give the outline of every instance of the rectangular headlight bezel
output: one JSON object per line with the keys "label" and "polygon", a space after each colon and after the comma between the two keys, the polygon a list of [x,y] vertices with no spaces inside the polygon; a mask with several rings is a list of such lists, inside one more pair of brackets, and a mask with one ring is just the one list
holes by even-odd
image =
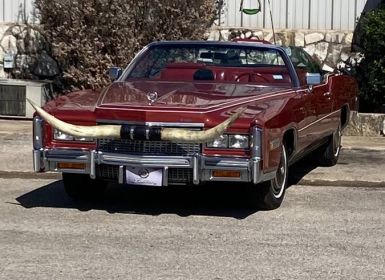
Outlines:
{"label": "rectangular headlight bezel", "polygon": [[223,134],[218,138],[210,142],[206,143],[206,147],[216,149],[227,149],[228,147],[229,139],[228,141],[228,136],[227,134]]}
{"label": "rectangular headlight bezel", "polygon": [[53,131],[53,138],[55,141],[74,142],[85,142],[90,143],[95,142],[95,139],[82,137],[75,137],[62,132],[61,131],[54,128]]}
{"label": "rectangular headlight bezel", "polygon": [[[250,149],[250,136],[247,134],[233,134],[227,133],[229,134],[224,134],[220,136],[222,137],[226,137],[227,141],[226,142],[226,146],[220,146],[220,147],[212,145],[217,139],[211,142],[206,143],[206,148],[211,149],[222,149],[241,150],[246,150]],[[245,145],[242,147],[231,147],[230,143],[230,139],[233,138],[237,137],[237,136],[241,137],[245,137],[247,140],[247,145]]]}
{"label": "rectangular headlight bezel", "polygon": [[74,141],[74,137],[70,135],[64,133],[54,128],[53,131],[53,138],[54,140],[63,141]]}
{"label": "rectangular headlight bezel", "polygon": [[[229,137],[229,149],[244,149],[242,150],[249,149],[250,147],[250,139],[249,135],[239,134],[230,134]],[[239,144],[239,141],[242,139],[243,142],[244,140],[244,144],[243,145],[239,147],[235,147],[237,140]],[[232,144],[232,142],[233,141],[236,143]],[[238,138],[240,139],[235,139]]]}

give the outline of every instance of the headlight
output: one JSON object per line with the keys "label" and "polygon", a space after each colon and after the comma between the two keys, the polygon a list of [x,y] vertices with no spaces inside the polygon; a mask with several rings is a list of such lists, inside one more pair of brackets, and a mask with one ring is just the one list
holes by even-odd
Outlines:
{"label": "headlight", "polygon": [[229,135],[229,148],[240,149],[245,149],[249,148],[249,136],[245,135]]}
{"label": "headlight", "polygon": [[230,135],[224,134],[226,135],[222,135],[218,138],[211,142],[208,142],[206,146],[209,148],[218,148],[243,149],[248,149],[249,147],[249,136],[247,135],[236,135],[228,134]]}
{"label": "headlight", "polygon": [[94,140],[93,138],[79,137],[75,137],[75,141],[88,142],[93,142]]}
{"label": "headlight", "polygon": [[55,140],[66,141],[73,141],[88,142],[92,142],[95,140],[91,138],[79,137],[74,137],[70,135],[64,133],[56,129],[54,129],[54,138]]}
{"label": "headlight", "polygon": [[214,148],[227,148],[228,146],[228,135],[221,135],[220,137],[211,142],[209,142],[207,143],[207,147]]}
{"label": "headlight", "polygon": [[74,139],[74,137],[70,135],[64,133],[56,129],[54,129],[54,139],[56,140],[69,141],[73,141]]}

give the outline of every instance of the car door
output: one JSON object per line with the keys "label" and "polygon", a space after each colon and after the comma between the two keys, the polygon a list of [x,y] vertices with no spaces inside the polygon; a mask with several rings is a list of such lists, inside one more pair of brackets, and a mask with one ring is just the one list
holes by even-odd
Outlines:
{"label": "car door", "polygon": [[298,137],[297,148],[299,152],[305,149],[309,146],[314,142],[315,132],[316,132],[315,125],[317,118],[317,113],[316,106],[317,102],[314,94],[310,94],[307,87],[302,87],[301,89],[296,91],[296,99],[298,100],[298,104],[297,109],[293,112],[296,116],[298,127]]}
{"label": "car door", "polygon": [[306,73],[316,73],[323,74],[320,66],[308,53],[301,48],[297,47],[292,47],[291,52],[291,58],[296,69],[301,85],[301,89],[309,95],[308,97],[307,104],[306,113],[308,121],[307,125],[303,130],[306,140],[304,142],[308,145],[320,139],[329,133],[332,120],[331,114],[333,107],[333,103],[332,94],[329,88],[327,76],[323,78],[322,83],[312,86],[308,86],[306,82]]}
{"label": "car door", "polygon": [[328,84],[326,80],[319,85],[314,86],[310,94],[314,95],[316,115],[316,123],[314,129],[314,136],[315,140],[320,139],[326,136],[330,133],[330,128],[332,125],[332,113],[333,105],[332,94]]}

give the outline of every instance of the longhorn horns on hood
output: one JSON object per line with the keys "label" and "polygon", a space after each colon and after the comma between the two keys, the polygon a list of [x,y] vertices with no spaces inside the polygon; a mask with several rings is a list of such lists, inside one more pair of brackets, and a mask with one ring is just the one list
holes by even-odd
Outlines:
{"label": "longhorn horns on hood", "polygon": [[229,126],[244,113],[246,109],[245,107],[241,108],[227,119],[225,121],[210,129],[202,131],[195,131],[187,129],[175,128],[148,128],[144,130],[142,128],[139,132],[135,127],[124,125],[108,125],[86,126],[75,125],[64,122],[49,114],[29,99],[27,99],[28,101],[41,117],[47,121],[50,125],[64,133],[77,137],[98,138],[113,138],[117,139],[124,138],[134,140],[167,140],[172,142],[187,143],[205,143],[214,140],[224,133]]}

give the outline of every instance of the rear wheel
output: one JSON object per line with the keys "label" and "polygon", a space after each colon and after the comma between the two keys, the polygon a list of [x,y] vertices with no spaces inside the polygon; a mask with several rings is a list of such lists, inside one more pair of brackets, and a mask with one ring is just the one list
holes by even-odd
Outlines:
{"label": "rear wheel", "polygon": [[282,144],[281,149],[281,156],[279,165],[274,179],[253,187],[258,191],[256,205],[259,209],[272,210],[278,208],[281,204],[283,200],[285,192],[288,182],[288,167],[287,150],[284,144]]}
{"label": "rear wheel", "polygon": [[341,139],[342,137],[341,124],[340,124],[333,134],[330,136],[326,146],[323,146],[319,151],[319,164],[323,166],[335,166],[338,160],[341,148]]}
{"label": "rear wheel", "polygon": [[82,174],[62,173],[63,179],[64,188],[68,196],[76,200],[93,199],[97,199],[102,197],[107,186],[107,182],[96,180],[91,179],[88,174]]}

